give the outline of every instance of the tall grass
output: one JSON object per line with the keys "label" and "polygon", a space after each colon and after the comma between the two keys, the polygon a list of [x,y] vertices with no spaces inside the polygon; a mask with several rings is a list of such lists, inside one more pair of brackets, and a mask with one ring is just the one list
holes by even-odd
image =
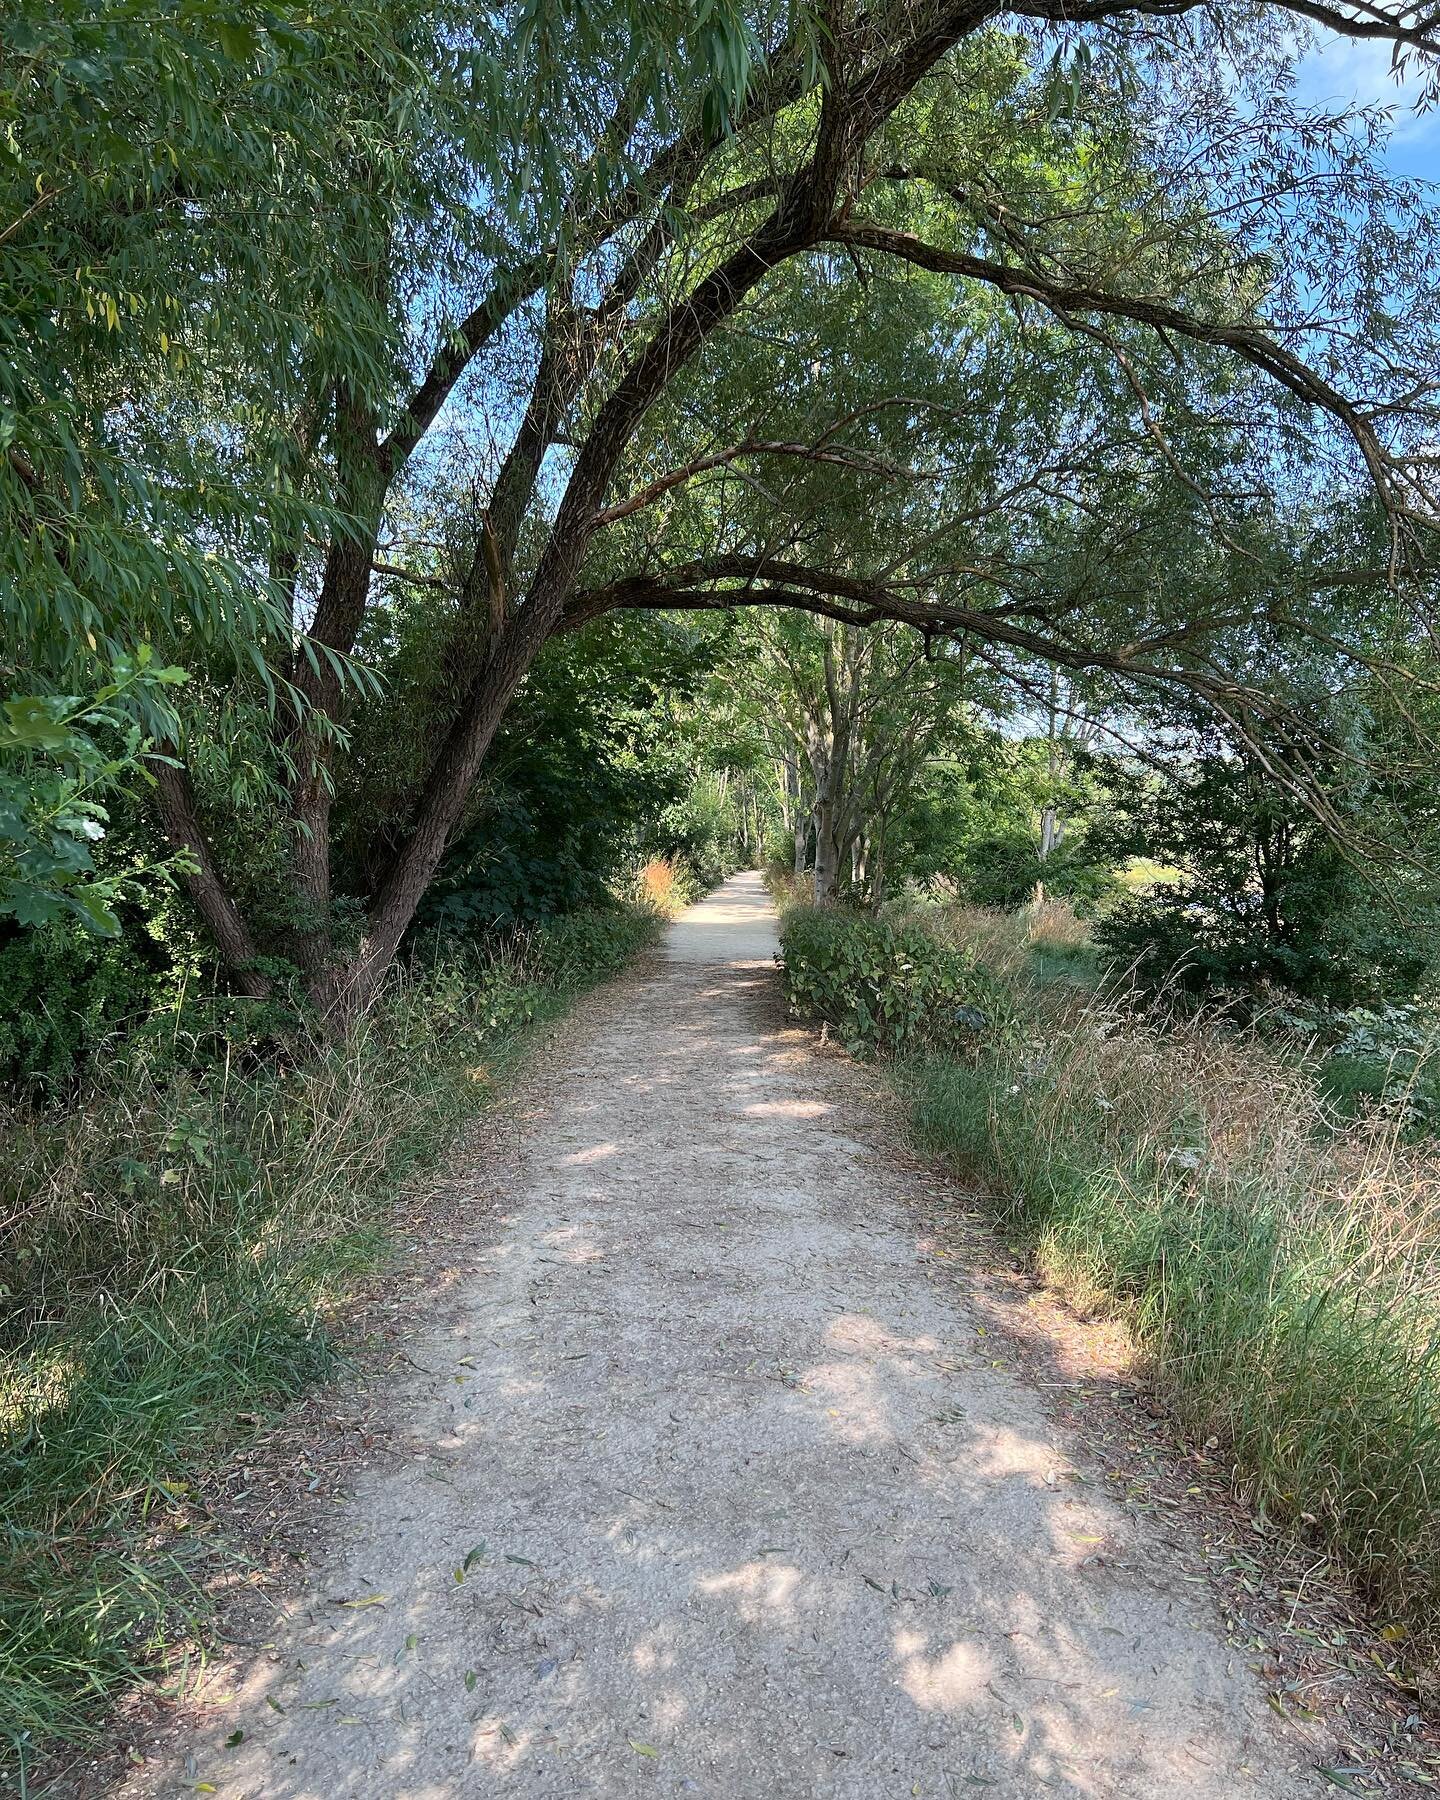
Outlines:
{"label": "tall grass", "polygon": [[400,979],[339,1045],[298,1036],[261,1063],[186,1063],[136,1050],[83,1097],[62,1107],[13,1106],[0,1120],[0,1728],[17,1759],[39,1740],[81,1732],[107,1694],[150,1669],[158,1650],[205,1609],[197,1563],[178,1518],[189,1481],[246,1430],[240,1416],[266,1411],[332,1367],[336,1354],[328,1323],[359,1272],[380,1258],[408,1175],[438,1152],[536,1021],[654,936],[655,914],[622,908],[558,921],[524,944]]}
{"label": "tall grass", "polygon": [[633,889],[637,903],[664,916],[673,917],[699,899],[703,890],[700,881],[689,866],[673,858],[656,856],[649,859],[637,872],[634,878]]}
{"label": "tall grass", "polygon": [[1310,1534],[1353,1573],[1391,1621],[1405,1620],[1418,1650],[1433,1658],[1440,1644],[1440,1148],[1407,1132],[1403,1108],[1342,1117],[1304,1055],[1214,1017],[1141,1015],[1120,996],[1077,982],[1039,979],[1073,933],[1058,919],[962,912],[952,908],[917,912],[946,943],[971,947],[1007,996],[979,1057],[931,1056],[905,1067],[918,1135],[982,1177],[1008,1230],[1026,1244],[1047,1278],[1086,1307],[1122,1314],[1180,1413],[1199,1437],[1220,1439],[1252,1504]]}
{"label": "tall grass", "polygon": [[1258,1039],[1197,1018],[1139,1023],[1101,995],[1057,1006],[1053,993],[1023,1031],[996,1045],[978,1068],[930,1060],[913,1083],[918,1131],[933,1146],[962,1153],[991,1179],[1005,1221],[1028,1242],[1045,1276],[1088,1306],[1121,1310],[1188,1424],[1228,1446],[1250,1500],[1276,1518],[1304,1526],[1340,1558],[1391,1616],[1405,1616],[1432,1654],[1440,1642],[1440,1244],[1440,1161],[1434,1144],[1406,1142],[1398,1117],[1380,1114],[1341,1126],[1305,1064]]}

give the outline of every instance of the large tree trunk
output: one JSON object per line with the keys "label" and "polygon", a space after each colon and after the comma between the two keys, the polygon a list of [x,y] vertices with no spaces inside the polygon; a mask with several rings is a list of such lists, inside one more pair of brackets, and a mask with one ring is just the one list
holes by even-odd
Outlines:
{"label": "large tree trunk", "polygon": [[528,608],[513,618],[500,638],[475,692],[435,763],[414,826],[372,903],[365,937],[355,958],[337,977],[331,1007],[341,1020],[359,1014],[370,1002],[395,955],[463,813],[469,794],[511,699],[547,636],[542,619]]}
{"label": "large tree trunk", "polygon": [[803,877],[806,868],[809,821],[804,804],[799,756],[793,749],[785,751],[782,761],[782,815],[785,827],[793,836],[793,874],[797,880]]}

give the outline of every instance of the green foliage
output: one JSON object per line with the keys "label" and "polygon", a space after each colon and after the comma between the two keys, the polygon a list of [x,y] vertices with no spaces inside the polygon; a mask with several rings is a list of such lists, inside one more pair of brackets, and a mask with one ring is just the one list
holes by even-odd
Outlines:
{"label": "green foliage", "polygon": [[[1440,921],[1440,890],[1430,872],[1379,844],[1360,858],[1253,756],[1212,753],[1199,755],[1174,781],[1117,777],[1117,802],[1103,834],[1113,855],[1142,854],[1179,868],[1182,879],[1128,896],[1096,922],[1095,940],[1112,967],[1130,972],[1140,989],[1202,998],[1226,989],[1246,1003],[1280,992],[1343,1009],[1411,995],[1433,961],[1433,938]],[[1376,797],[1342,793],[1337,798],[1355,825],[1372,823],[1378,808]]]}
{"label": "green foliage", "polygon": [[90,696],[27,695],[9,698],[0,709],[0,915],[29,928],[68,918],[96,936],[114,938],[120,931],[114,905],[141,872],[163,877],[188,865],[176,856],[145,871],[138,865],[97,872],[94,849],[105,838],[109,817],[104,798],[144,778],[143,756],[151,747],[135,714],[136,704],[186,680],[182,669],[154,665],[152,647],[143,643],[134,658],[115,657],[106,683]]}
{"label": "green foliage", "polygon": [[[492,928],[528,924],[599,903],[646,856],[680,846],[686,822],[668,822],[696,778],[700,726],[678,713],[705,677],[704,636],[667,620],[644,621],[631,629],[608,620],[549,644],[505,718],[454,842],[420,908],[413,937],[421,946],[451,936],[480,937]],[[337,879],[343,890],[363,895],[370,889],[391,841],[377,822],[403,817],[425,775],[431,746],[426,726],[444,720],[446,700],[437,679],[435,621],[430,613],[399,600],[386,616],[384,633],[361,645],[386,691],[357,722],[337,801]]]}
{"label": "green foliage", "polygon": [[62,920],[24,930],[0,931],[0,1082],[19,1087],[60,1085],[87,1071],[96,1057],[125,1039],[141,1024],[157,1025],[156,1013],[166,1002],[179,1003],[186,975],[195,975],[197,958],[191,927],[168,893],[123,910],[130,927],[115,939],[102,939]]}
{"label": "green foliage", "polygon": [[618,973],[638,951],[653,944],[658,938],[661,920],[657,914],[642,907],[615,906],[586,908],[545,921],[537,930],[533,954],[535,963],[545,980],[563,993],[607,979]]}
{"label": "green foliage", "polygon": [[[1108,896],[1113,887],[1114,846],[1091,836],[1092,822],[1103,813],[1103,793],[1096,757],[1071,755],[1075,765],[1061,778],[1052,771],[1045,739],[1013,741],[985,722],[983,707],[973,705],[953,719],[945,755],[936,758],[906,796],[892,831],[894,876],[923,884],[941,877],[971,905],[1014,909],[1029,900],[1043,881],[1046,893],[1073,899],[1089,909]],[[1040,818],[1047,802],[1055,806],[1066,833],[1043,859],[1040,853]]]}
{"label": "green foliage", "polygon": [[740,866],[739,822],[734,802],[714,773],[703,769],[695,773],[683,793],[660,813],[648,835],[647,848],[682,864],[689,872],[697,895],[717,883]]}
{"label": "green foliage", "polygon": [[996,990],[971,953],[943,944],[918,926],[900,926],[841,907],[793,907],[784,915],[781,949],[787,1004],[798,1014],[827,1021],[854,1054],[895,1056],[925,1045],[971,1046],[996,1024]]}
{"label": "green foliage", "polygon": [[392,982],[380,1004],[338,1045],[272,1038],[264,1060],[206,1058],[141,1036],[95,1090],[60,1107],[15,1106],[0,1118],[0,1685],[0,1753],[91,1728],[101,1702],[124,1683],[149,1677],[180,1628],[204,1626],[208,1549],[191,1496],[198,1480],[262,1416],[330,1367],[344,1346],[337,1321],[356,1274],[384,1255],[397,1191],[448,1141],[460,1116],[487,1096],[537,1020],[553,1013],[561,997],[611,973],[657,930],[655,915],[617,907],[543,929],[533,947],[501,942]]}
{"label": "green foliage", "polygon": [[361,280],[340,273],[352,256],[364,258],[399,207],[394,186],[357,192],[356,162],[385,155],[385,121],[372,84],[354,78],[362,61],[380,83],[399,80],[403,59],[386,8],[305,8],[186,0],[159,13],[85,0],[22,0],[9,13],[0,103],[0,413],[0,599],[26,666],[66,675],[142,636],[168,643],[183,631],[192,668],[212,649],[260,659],[265,638],[285,629],[283,596],[263,572],[273,528],[322,529],[329,496],[297,484],[294,423],[319,382],[344,376],[374,385],[391,360],[391,324]]}

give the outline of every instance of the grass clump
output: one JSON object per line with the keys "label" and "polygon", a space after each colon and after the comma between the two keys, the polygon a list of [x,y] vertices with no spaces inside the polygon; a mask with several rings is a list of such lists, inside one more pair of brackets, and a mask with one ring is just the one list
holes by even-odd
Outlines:
{"label": "grass clump", "polygon": [[643,908],[667,917],[673,917],[699,900],[705,891],[705,885],[692,865],[677,858],[653,856],[636,873],[633,889],[636,901]]}
{"label": "grass clump", "polygon": [[114,1689],[152,1671],[162,1648],[203,1616],[202,1546],[185,1534],[184,1497],[197,1475],[246,1432],[240,1415],[268,1411],[334,1366],[330,1320],[360,1272],[384,1255],[397,1192],[445,1144],[537,1022],[560,1008],[566,995],[612,973],[658,930],[656,914],[617,906],[554,921],[524,940],[450,959],[397,980],[339,1044],[296,1033],[258,1058],[158,1057],[148,1036],[86,1093],[65,1105],[14,1102],[0,1117],[0,1744],[21,1771],[37,1743],[82,1732]]}
{"label": "grass clump", "polygon": [[[1309,1534],[1354,1574],[1390,1621],[1405,1620],[1417,1651],[1433,1657],[1440,1638],[1440,1237],[1440,1147],[1413,1134],[1394,1107],[1343,1117],[1327,1095],[1316,1063],[1263,1035],[1202,1015],[1143,1015],[1093,986],[1041,980],[1020,918],[1006,931],[986,916],[969,940],[1009,998],[975,1056],[929,1053],[907,1063],[903,1081],[921,1138],[988,1182],[1005,1227],[1027,1246],[1046,1277],[1086,1307],[1121,1313],[1189,1427],[1226,1445],[1251,1504]],[[934,919],[931,927],[946,943],[966,941],[975,915]]]}

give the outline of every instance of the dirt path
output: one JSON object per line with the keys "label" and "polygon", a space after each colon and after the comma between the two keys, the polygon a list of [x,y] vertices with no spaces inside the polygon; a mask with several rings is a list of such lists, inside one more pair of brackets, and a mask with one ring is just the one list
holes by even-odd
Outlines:
{"label": "dirt path", "polygon": [[394,1403],[406,1423],[408,1455],[363,1477],[338,1542],[268,1652],[224,1679],[233,1697],[124,1792],[286,1797],[706,1795],[716,1800],[877,1800],[891,1796],[1289,1797],[1324,1792],[1216,1627],[1206,1591],[1167,1574],[1166,1550],[1072,1471],[1071,1453],[1034,1392],[1006,1370],[976,1366],[976,1320],[924,1271],[905,1173],[847,1134],[845,1069],[780,1026],[772,916],[757,876],[742,875],[687,914],[650,970],[613,990],[569,1039],[545,1111],[520,1145],[505,1217],[481,1221],[486,1240],[443,1318],[418,1321]]}

